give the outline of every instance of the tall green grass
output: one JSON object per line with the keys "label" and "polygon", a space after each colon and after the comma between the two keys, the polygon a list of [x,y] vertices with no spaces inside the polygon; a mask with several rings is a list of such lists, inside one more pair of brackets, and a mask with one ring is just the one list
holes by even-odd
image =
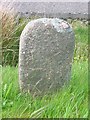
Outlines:
{"label": "tall green grass", "polygon": [[68,118],[86,118],[88,115],[88,65],[87,61],[82,61],[84,62],[74,62],[72,68],[72,75],[71,80],[68,85],[69,86],[65,86],[62,88],[56,93],[52,95],[47,95],[41,98],[41,97],[34,98],[29,94],[21,94],[20,89],[19,91],[18,76],[18,68],[8,66],[3,68],[3,79],[2,92],[2,96],[3,100],[2,101],[2,107],[3,109],[2,116],[8,118],[23,118],[21,117],[28,118]]}

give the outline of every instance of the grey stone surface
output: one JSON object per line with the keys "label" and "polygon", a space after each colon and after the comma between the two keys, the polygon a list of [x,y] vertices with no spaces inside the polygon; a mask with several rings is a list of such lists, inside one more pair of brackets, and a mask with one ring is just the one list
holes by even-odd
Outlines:
{"label": "grey stone surface", "polygon": [[57,18],[52,19],[46,18],[42,18],[40,19],[34,20],[28,23],[22,32],[20,39],[20,43],[19,60],[19,79],[20,87],[22,91],[29,91],[32,93],[30,94],[38,95],[42,94],[51,93],[59,89],[69,80],[70,80],[71,67],[73,55],[74,47],[74,34],[71,27],[67,22]]}

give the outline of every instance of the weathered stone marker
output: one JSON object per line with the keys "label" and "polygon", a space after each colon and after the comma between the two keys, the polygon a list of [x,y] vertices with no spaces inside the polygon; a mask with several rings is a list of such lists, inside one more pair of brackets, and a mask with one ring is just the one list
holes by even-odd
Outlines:
{"label": "weathered stone marker", "polygon": [[66,21],[60,19],[54,18],[53,19],[49,18],[43,18],[35,20],[34,20],[28,23],[22,32],[20,39],[20,43],[19,60],[19,79],[21,90],[25,91],[29,91],[33,94],[39,95],[40,94],[52,93],[53,92],[61,88],[64,84],[64,83],[70,79],[71,67],[72,60],[73,56],[74,46],[74,34],[71,27],[70,26]]}

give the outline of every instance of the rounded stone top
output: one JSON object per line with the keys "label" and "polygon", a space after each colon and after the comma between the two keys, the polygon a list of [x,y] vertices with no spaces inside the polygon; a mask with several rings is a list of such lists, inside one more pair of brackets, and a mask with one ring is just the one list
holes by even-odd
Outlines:
{"label": "rounded stone top", "polygon": [[72,32],[72,28],[69,23],[63,20],[64,19],[52,18],[39,18],[41,19],[37,19],[29,22],[25,27],[23,31],[23,34],[27,34],[25,33],[27,32],[31,29],[29,28],[34,28],[34,26],[40,23],[40,24],[44,24],[46,28],[47,27],[50,26],[54,28],[55,28],[56,31],[61,33],[68,32]]}

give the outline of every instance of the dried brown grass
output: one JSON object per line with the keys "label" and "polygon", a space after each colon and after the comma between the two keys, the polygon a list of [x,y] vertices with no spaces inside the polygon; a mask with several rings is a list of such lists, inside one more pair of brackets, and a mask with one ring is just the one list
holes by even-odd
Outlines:
{"label": "dried brown grass", "polygon": [[12,35],[13,37],[13,32],[15,25],[15,15],[12,9],[11,11],[7,6],[7,8],[2,7],[0,10],[1,22],[1,35],[0,33],[2,40],[1,44],[2,42],[2,61],[3,65],[5,61],[7,62],[5,63],[9,62],[4,59],[6,59],[5,56],[11,53],[9,52],[13,50],[10,49],[10,46],[9,46],[12,41],[13,43]]}

